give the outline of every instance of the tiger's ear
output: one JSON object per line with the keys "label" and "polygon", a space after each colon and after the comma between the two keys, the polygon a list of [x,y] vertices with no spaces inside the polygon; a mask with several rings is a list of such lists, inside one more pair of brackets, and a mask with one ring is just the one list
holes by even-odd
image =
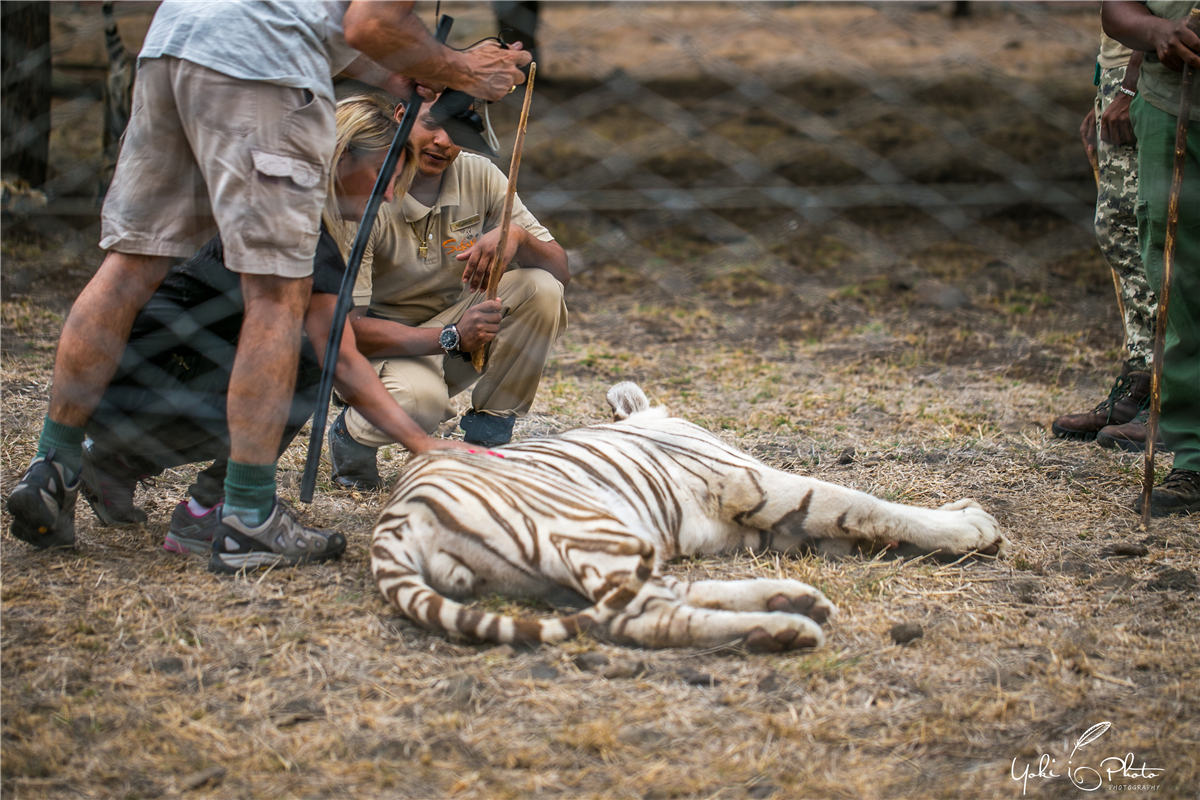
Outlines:
{"label": "tiger's ear", "polygon": [[644,393],[637,384],[626,381],[613,386],[607,394],[606,399],[613,412],[614,421],[621,421],[636,413],[649,410],[649,402]]}

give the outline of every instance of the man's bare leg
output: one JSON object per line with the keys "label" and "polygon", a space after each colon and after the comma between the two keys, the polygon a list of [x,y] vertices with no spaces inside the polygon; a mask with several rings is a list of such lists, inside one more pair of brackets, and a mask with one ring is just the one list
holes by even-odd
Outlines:
{"label": "man's bare leg", "polygon": [[64,325],[57,350],[49,413],[49,418],[62,425],[82,428],[93,413],[117,368],[137,314],[149,300],[166,275],[172,262],[169,257],[126,254],[110,251],[95,275],[77,298]]}
{"label": "man's bare leg", "polygon": [[275,504],[275,474],[278,452],[294,391],[303,318],[311,290],[311,280],[242,274],[242,286],[247,308],[233,370],[227,408],[231,440],[231,456],[226,474],[224,504],[212,536],[213,548],[208,570],[220,573],[234,573],[280,565],[296,565],[340,557],[347,545],[343,534],[307,528],[296,521],[284,507]]}
{"label": "man's bare leg", "polygon": [[57,351],[50,407],[40,435],[36,457],[7,500],[12,534],[38,548],[71,546],[74,542],[74,512],[80,483],[81,447],[85,435],[84,428],[116,370],[138,311],[146,304],[164,278],[171,262],[171,258],[125,254],[109,251],[94,277],[76,300],[64,326]]}
{"label": "man's bare leg", "polygon": [[226,512],[242,517],[249,525],[256,525],[270,514],[275,488],[274,471],[283,432],[295,388],[303,318],[311,291],[311,279],[290,279],[277,276],[242,274],[241,280],[246,309],[231,377],[227,408],[231,444],[230,467],[226,477]]}

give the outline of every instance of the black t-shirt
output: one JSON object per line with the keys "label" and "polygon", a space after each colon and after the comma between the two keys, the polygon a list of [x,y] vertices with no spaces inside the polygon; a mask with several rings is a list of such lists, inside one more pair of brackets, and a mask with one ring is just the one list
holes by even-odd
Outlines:
{"label": "black t-shirt", "polygon": [[[226,392],[244,316],[244,305],[239,274],[226,269],[221,238],[214,237],[189,259],[171,268],[158,290],[136,318],[114,384]],[[337,294],[347,267],[334,240],[322,226],[313,265],[312,293]],[[321,371],[312,345],[303,337],[297,391],[318,383]]]}

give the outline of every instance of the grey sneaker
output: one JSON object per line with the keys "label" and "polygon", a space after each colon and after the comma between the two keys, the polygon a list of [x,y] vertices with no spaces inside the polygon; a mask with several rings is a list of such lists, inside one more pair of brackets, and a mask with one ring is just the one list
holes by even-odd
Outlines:
{"label": "grey sneaker", "polygon": [[219,511],[221,504],[211,508],[203,515],[197,516],[192,513],[186,501],[181,501],[175,508],[170,523],[169,531],[164,540],[163,547],[166,551],[185,555],[190,554],[205,555],[211,553],[213,533],[219,523]]}
{"label": "grey sneaker", "polygon": [[234,573],[277,566],[290,566],[338,558],[345,551],[346,541],[344,535],[305,527],[296,521],[276,497],[271,513],[266,521],[257,527],[248,527],[236,516],[218,514],[219,520],[213,531],[212,555],[208,567],[211,572]]}
{"label": "grey sneaker", "polygon": [[53,459],[56,453],[53,448],[43,457],[35,458],[20,481],[14,488],[7,501],[7,507],[11,517],[10,531],[13,536],[26,542],[38,549],[73,546],[75,539],[74,512],[81,482],[78,476],[73,485],[68,485],[64,478],[64,466]]}
{"label": "grey sneaker", "polygon": [[139,482],[146,479],[147,475],[139,474],[119,456],[111,455],[99,450],[90,438],[82,443],[82,464],[80,476],[83,483],[82,493],[103,526],[107,526],[145,523],[148,518],[146,512],[133,505],[134,494]]}

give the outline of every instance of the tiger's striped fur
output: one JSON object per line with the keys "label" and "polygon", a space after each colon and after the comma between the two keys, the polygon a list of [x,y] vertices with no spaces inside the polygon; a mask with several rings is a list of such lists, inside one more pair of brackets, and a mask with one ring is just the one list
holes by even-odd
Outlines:
{"label": "tiger's striped fur", "polygon": [[[836,543],[883,546],[900,541],[925,551],[999,553],[1009,545],[994,518],[969,499],[930,510],[882,501],[864,493],[769,468],[690,423],[651,408],[639,387],[626,381],[608,392],[616,421],[497,448],[503,458],[440,449],[414,458],[400,477],[374,529],[372,571],[386,598],[414,622],[458,636],[498,643],[559,642],[586,629],[614,641],[650,647],[710,647],[738,643],[753,651],[781,651],[822,645],[821,624],[834,616],[834,606],[815,588],[794,580],[680,581],[661,573],[661,565],[679,556],[710,554],[742,548],[795,552]],[[519,620],[466,606],[455,600],[489,594],[550,599],[564,592],[592,606],[571,616],[531,621]]]}
{"label": "tiger's striped fur", "polygon": [[136,60],[124,46],[119,33],[111,2],[101,4],[104,23],[105,47],[109,65],[103,87],[103,144],[101,168],[97,190],[97,199],[102,200],[106,194],[114,174],[123,135],[131,117],[133,86],[136,74]]}

